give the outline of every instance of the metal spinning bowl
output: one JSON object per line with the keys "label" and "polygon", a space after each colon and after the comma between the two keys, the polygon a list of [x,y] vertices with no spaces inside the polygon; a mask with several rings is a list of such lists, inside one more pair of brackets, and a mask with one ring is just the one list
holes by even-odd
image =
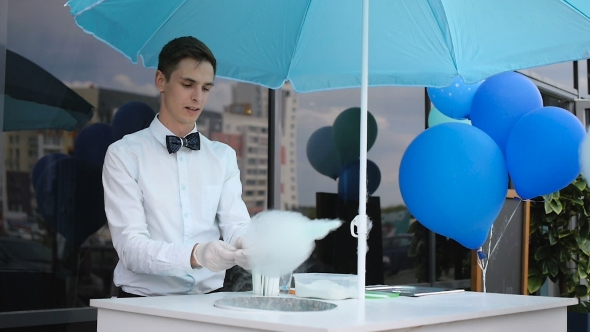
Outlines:
{"label": "metal spinning bowl", "polygon": [[228,298],[220,299],[214,302],[214,306],[225,309],[242,310],[257,310],[292,312],[302,312],[323,311],[333,309],[337,307],[337,305],[330,303],[321,301],[305,299],[285,297],[237,297],[233,298]]}

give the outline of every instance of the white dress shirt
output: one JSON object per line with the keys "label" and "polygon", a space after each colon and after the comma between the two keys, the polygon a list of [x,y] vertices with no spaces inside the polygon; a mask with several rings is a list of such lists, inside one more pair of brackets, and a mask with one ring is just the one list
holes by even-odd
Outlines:
{"label": "white dress shirt", "polygon": [[[127,292],[141,295],[196,294],[206,293],[223,286],[225,271],[216,273],[201,267],[194,269],[189,265],[194,244],[222,239],[230,243],[245,232],[245,227],[251,220],[241,196],[242,189],[235,151],[223,143],[211,141],[200,134],[200,150],[192,150],[182,146],[177,153],[168,154],[165,141],[166,135],[174,135],[159,120],[156,115],[149,128],[126,136],[111,145],[107,151],[103,168],[103,181],[105,196],[105,209],[114,247],[118,253],[119,261],[114,272],[114,283]],[[191,132],[197,132],[196,126]]]}

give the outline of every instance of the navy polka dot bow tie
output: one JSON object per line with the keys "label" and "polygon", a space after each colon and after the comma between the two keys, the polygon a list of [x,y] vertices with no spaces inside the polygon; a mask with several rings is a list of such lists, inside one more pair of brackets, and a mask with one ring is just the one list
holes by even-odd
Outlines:
{"label": "navy polka dot bow tie", "polygon": [[166,135],[166,144],[169,154],[176,153],[182,146],[189,148],[193,150],[200,150],[200,137],[198,132],[189,134],[185,137],[179,137],[171,135]]}

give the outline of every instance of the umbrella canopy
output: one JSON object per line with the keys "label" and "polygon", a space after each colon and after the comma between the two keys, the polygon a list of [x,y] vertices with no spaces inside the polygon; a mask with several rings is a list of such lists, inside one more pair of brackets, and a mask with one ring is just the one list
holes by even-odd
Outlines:
{"label": "umbrella canopy", "polygon": [[14,52],[6,49],[6,70],[4,108],[4,131],[30,130],[41,129],[54,129],[77,130],[81,128],[93,117],[93,106],[51,74],[33,62]]}
{"label": "umbrella canopy", "polygon": [[[590,5],[584,0],[373,0],[369,5],[369,0],[219,0],[213,1],[161,0],[70,0],[71,13],[81,28],[118,50],[133,62],[138,62],[140,56],[145,67],[156,67],[160,48],[172,38],[187,35],[195,36],[207,44],[217,57],[217,76],[278,88],[288,79],[296,91],[304,92],[355,87],[361,86],[359,216],[353,221],[358,227],[358,253],[366,251],[366,197],[367,87],[386,85],[423,86],[447,86],[459,74],[466,83],[474,83],[497,73],[567,61],[590,58]],[[357,297],[364,300],[365,255],[359,254]]]}
{"label": "umbrella canopy", "polygon": [[[226,0],[204,1],[168,0],[69,0],[71,12],[80,27],[118,50],[135,63],[141,58],[147,67],[157,67],[157,56],[162,46],[174,37],[189,35],[197,37],[209,46],[218,60],[218,76],[259,84],[275,89],[289,79],[296,91],[302,92],[361,86],[361,17],[362,5],[360,0]],[[369,43],[369,85],[446,86],[459,74],[469,84],[501,72],[590,57],[590,4],[585,0],[372,0],[370,4]]]}

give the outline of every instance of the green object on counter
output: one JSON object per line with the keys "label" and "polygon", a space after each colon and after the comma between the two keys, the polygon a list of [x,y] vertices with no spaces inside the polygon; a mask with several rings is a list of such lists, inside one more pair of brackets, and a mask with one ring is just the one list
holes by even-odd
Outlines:
{"label": "green object on counter", "polygon": [[366,291],[365,294],[365,298],[368,299],[382,299],[395,298],[399,297],[400,293],[401,292],[392,292],[372,291]]}

